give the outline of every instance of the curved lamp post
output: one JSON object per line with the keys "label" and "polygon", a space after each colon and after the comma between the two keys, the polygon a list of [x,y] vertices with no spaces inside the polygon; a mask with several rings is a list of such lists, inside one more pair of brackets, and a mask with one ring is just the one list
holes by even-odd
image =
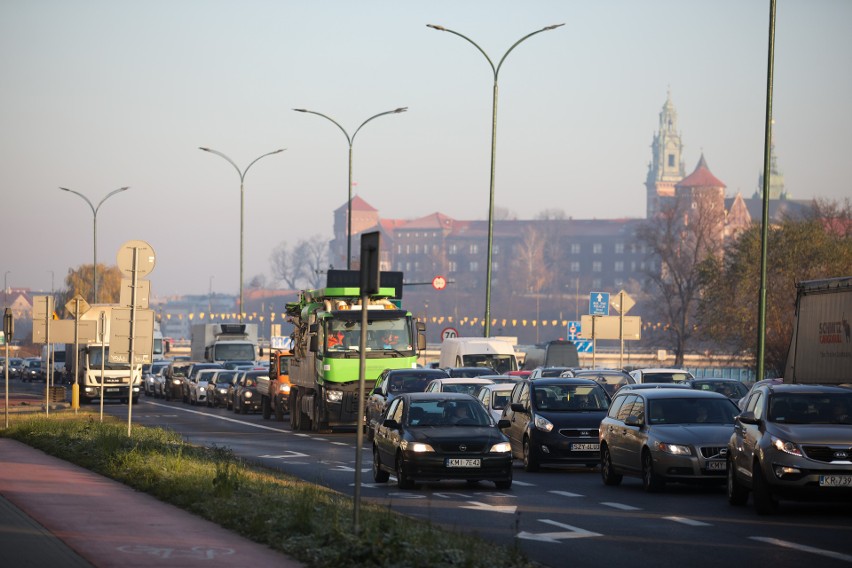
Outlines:
{"label": "curved lamp post", "polygon": [[347,140],[349,148],[348,182],[347,241],[347,271],[351,266],[352,208],[352,188],[353,154],[352,149],[355,137],[362,127],[374,119],[384,115],[401,113],[407,111],[407,107],[402,107],[377,114],[365,120],[355,131],[351,136],[347,132],[339,123],[327,115],[317,112],[305,109],[293,109],[293,111],[312,114],[320,116],[330,121],[338,127],[343,133]]}
{"label": "curved lamp post", "polygon": [[107,194],[96,206],[83,194],[77,191],[62,187],[59,188],[62,190],[75,194],[84,199],[91,209],[93,214],[93,247],[94,251],[93,268],[93,303],[98,303],[98,290],[97,267],[97,214],[102,204],[111,196],[129,189],[129,187],[122,187]]}
{"label": "curved lamp post", "polygon": [[264,157],[280,153],[286,149],[280,149],[261,155],[250,163],[245,169],[241,171],[234,161],[221,152],[207,147],[199,147],[199,149],[220,156],[230,163],[236,170],[240,178],[240,256],[239,279],[239,322],[243,321],[244,306],[243,301],[243,273],[244,229],[244,178],[251,166]]}
{"label": "curved lamp post", "polygon": [[542,32],[552,30],[565,25],[559,24],[548,26],[523,36],[510,47],[502,57],[496,66],[491,59],[479,45],[465,35],[438,25],[426,24],[433,29],[450,33],[462,38],[474,46],[487,60],[492,70],[494,79],[493,88],[492,119],[492,131],[489,206],[488,217],[486,297],[484,336],[490,336],[491,319],[491,293],[493,233],[494,199],[495,167],[496,161],[496,133],[498,86],[498,75],[503,63],[508,55],[521,43],[531,37]]}

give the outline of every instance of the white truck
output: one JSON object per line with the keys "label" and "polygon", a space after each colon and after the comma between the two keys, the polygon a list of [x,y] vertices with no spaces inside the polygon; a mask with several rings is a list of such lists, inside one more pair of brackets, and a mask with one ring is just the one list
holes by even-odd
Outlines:
{"label": "white truck", "polygon": [[790,346],[783,379],[785,383],[840,384],[852,382],[852,332],[850,322],[852,318],[852,276],[827,279],[798,282],[795,315]]}
{"label": "white truck", "polygon": [[66,348],[65,344],[53,344],[49,345],[43,345],[41,353],[42,367],[46,372],[50,371],[48,366],[52,360],[54,369],[53,372],[53,382],[58,383],[63,382],[66,371]]}
{"label": "white truck", "polygon": [[101,385],[103,385],[105,399],[118,398],[125,402],[129,399],[132,387],[132,397],[134,404],[138,399],[142,386],[141,365],[133,365],[131,386],[131,366],[127,364],[109,363],[109,352],[110,320],[113,308],[118,308],[118,306],[103,304],[93,304],[90,309],[80,316],[81,321],[95,321],[100,327],[101,315],[104,314],[103,344],[100,340],[101,335],[98,334],[93,342],[80,344],[76,358],[74,351],[74,344],[65,345],[66,361],[66,368],[70,369],[70,375],[79,386],[80,402],[92,402],[101,398]]}
{"label": "white truck", "polygon": [[506,340],[495,338],[458,337],[445,339],[440,346],[439,368],[484,366],[493,368],[498,375],[518,370],[518,362],[514,347]]}
{"label": "white truck", "polygon": [[236,323],[222,323],[220,324],[197,324],[192,326],[191,341],[191,358],[196,361],[203,361],[217,363],[225,363],[231,361],[256,361],[258,357],[258,329],[256,324]]}

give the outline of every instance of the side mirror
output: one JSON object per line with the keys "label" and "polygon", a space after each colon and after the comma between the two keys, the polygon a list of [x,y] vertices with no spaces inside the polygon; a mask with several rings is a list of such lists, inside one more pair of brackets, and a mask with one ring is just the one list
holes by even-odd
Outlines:
{"label": "side mirror", "polygon": [[638,417],[634,415],[629,415],[625,420],[625,425],[637,427],[642,426],[643,422]]}
{"label": "side mirror", "polygon": [[500,419],[497,424],[498,428],[502,430],[502,429],[506,429],[510,427],[511,426],[511,422],[507,419]]}
{"label": "side mirror", "polygon": [[527,412],[526,408],[520,403],[512,403],[510,406],[511,410],[515,412],[520,412],[522,413]]}
{"label": "side mirror", "polygon": [[383,421],[382,426],[385,427],[389,429],[398,430],[400,429],[400,425],[393,419],[387,419]]}
{"label": "side mirror", "polygon": [[753,411],[744,411],[736,418],[741,422],[745,424],[756,425],[760,423],[760,420],[756,418]]}
{"label": "side mirror", "polygon": [[312,335],[310,336],[309,347],[309,351],[312,352],[316,353],[318,350],[318,339],[317,335]]}

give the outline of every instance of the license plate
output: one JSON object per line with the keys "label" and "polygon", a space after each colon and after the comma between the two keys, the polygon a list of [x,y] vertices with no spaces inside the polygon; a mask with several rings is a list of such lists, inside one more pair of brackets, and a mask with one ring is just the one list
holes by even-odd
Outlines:
{"label": "license plate", "polygon": [[575,443],[571,445],[571,451],[584,452],[596,452],[600,450],[600,446],[599,443]]}
{"label": "license plate", "polygon": [[106,387],[105,390],[106,393],[114,393],[119,392],[122,390],[120,388],[108,387]]}
{"label": "license plate", "polygon": [[452,458],[446,460],[446,467],[451,468],[477,468],[481,467],[481,459],[459,458]]}
{"label": "license plate", "polygon": [[820,486],[827,487],[852,487],[852,475],[821,475],[819,479]]}
{"label": "license plate", "polygon": [[706,470],[711,471],[726,471],[726,462],[720,460],[718,461],[710,461],[706,462]]}

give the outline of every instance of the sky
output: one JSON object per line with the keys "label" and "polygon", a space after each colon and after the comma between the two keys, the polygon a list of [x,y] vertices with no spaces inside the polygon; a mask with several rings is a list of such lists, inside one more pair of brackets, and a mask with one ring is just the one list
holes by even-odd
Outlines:
{"label": "sky", "polygon": [[[292,111],[302,107],[332,117],[351,135],[370,116],[404,106],[409,112],[379,117],[361,128],[352,144],[354,191],[387,218],[414,219],[439,211],[458,220],[484,220],[488,217],[493,72],[483,54],[461,37],[426,27],[434,23],[469,37],[497,64],[517,40],[548,25],[565,25],[529,38],[509,53],[499,70],[495,205],[524,220],[550,208],[577,219],[645,217],[645,178],[661,109],[669,92],[678,114],[687,174],[703,154],[712,172],[727,185],[728,194],[753,195],[763,168],[770,0],[465,0],[396,1],[194,0],[3,0],[0,4],[0,235],[5,285],[43,291],[62,288],[67,270],[93,261],[93,213],[81,197],[59,190],[62,186],[85,194],[95,206],[114,189],[130,187],[100,204],[97,216],[97,261],[113,265],[123,243],[142,239],[154,249],[157,261],[149,276],[153,296],[239,292],[240,175],[224,158],[197,149],[202,145],[226,154],[243,170],[260,155],[285,147],[285,152],[260,159],[244,174],[244,271],[246,280],[263,273],[272,284],[270,256],[276,245],[332,235],[332,212],[347,202],[349,142],[338,127],[322,117]],[[852,194],[846,167],[852,151],[852,2],[845,0],[777,0],[773,102],[775,152],[789,192],[794,199],[844,199]]]}

